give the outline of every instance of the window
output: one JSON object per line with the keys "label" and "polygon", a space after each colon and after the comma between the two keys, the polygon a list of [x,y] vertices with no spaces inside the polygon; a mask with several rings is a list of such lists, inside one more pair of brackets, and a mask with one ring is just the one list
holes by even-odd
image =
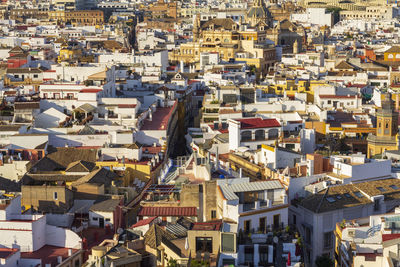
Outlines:
{"label": "window", "polygon": [[264,264],[267,264],[268,262],[268,246],[259,246],[259,261]]}
{"label": "window", "polygon": [[106,222],[110,222],[110,218],[106,218],[105,220]]}
{"label": "window", "polygon": [[94,222],[95,221],[98,221],[98,217],[93,217]]}
{"label": "window", "polygon": [[374,202],[374,211],[379,211],[380,210],[379,199],[375,199]]}
{"label": "window", "polygon": [[328,232],[324,233],[324,246],[325,250],[327,248],[331,248],[332,244],[332,232]]}
{"label": "window", "polygon": [[196,252],[200,251],[201,252],[207,252],[212,253],[212,238],[210,237],[196,237]]}
{"label": "window", "polygon": [[33,75],[34,78],[38,78],[38,75],[36,74]]}
{"label": "window", "polygon": [[216,212],[217,211],[213,210],[211,212],[211,218],[214,219],[216,218]]}
{"label": "window", "polygon": [[225,252],[235,252],[235,235],[231,233],[221,233],[221,237],[222,241],[221,240],[222,246],[222,251]]}
{"label": "window", "polygon": [[307,244],[311,244],[311,229],[309,227],[305,226],[302,227],[304,227],[305,235],[305,241]]}
{"label": "window", "polygon": [[395,185],[390,185],[391,188],[395,190],[396,190],[400,189]]}
{"label": "window", "polygon": [[[254,247],[252,246],[246,246],[245,249],[245,263],[250,263],[252,264],[254,259]],[[248,264],[244,264],[246,265]]]}
{"label": "window", "polygon": [[259,230],[263,232],[265,231],[266,227],[266,217],[263,217],[259,219]]}
{"label": "window", "polygon": [[54,192],[53,195],[54,200],[57,200],[58,198],[58,193],[56,192]]}
{"label": "window", "polygon": [[251,220],[248,220],[244,221],[244,229],[245,233],[249,233],[250,232],[251,224]]}
{"label": "window", "polygon": [[343,195],[347,198],[350,198],[352,196],[348,193],[346,193]]}
{"label": "window", "polygon": [[281,220],[280,218],[280,214],[277,214],[273,216],[273,227],[276,229],[280,227]]}
{"label": "window", "polygon": [[385,192],[386,190],[382,187],[377,187],[377,189],[381,192]]}

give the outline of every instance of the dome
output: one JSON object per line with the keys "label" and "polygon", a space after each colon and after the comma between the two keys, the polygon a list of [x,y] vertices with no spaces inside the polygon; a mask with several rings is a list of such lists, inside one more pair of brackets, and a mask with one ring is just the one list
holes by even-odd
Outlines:
{"label": "dome", "polygon": [[253,17],[255,16],[257,18],[266,18],[271,16],[271,15],[268,9],[264,6],[254,6],[250,8],[247,14],[247,17]]}
{"label": "dome", "polygon": [[271,18],[271,14],[264,2],[264,0],[255,0],[252,7],[248,10],[247,15],[247,19],[252,21],[255,22],[254,19],[258,22],[259,21],[264,21]]}

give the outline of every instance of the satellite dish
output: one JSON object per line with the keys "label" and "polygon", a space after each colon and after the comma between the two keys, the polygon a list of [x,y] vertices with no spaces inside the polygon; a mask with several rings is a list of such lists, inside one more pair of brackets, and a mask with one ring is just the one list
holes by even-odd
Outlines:
{"label": "satellite dish", "polygon": [[123,233],[123,229],[122,228],[118,228],[117,231],[118,234],[122,234]]}
{"label": "satellite dish", "polygon": [[279,240],[277,236],[276,235],[273,239],[273,242],[276,244],[278,244]]}

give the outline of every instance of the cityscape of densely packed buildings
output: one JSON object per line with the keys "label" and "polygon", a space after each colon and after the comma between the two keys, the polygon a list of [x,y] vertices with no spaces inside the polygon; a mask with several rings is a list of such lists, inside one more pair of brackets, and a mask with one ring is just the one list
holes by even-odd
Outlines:
{"label": "cityscape of densely packed buildings", "polygon": [[0,266],[14,267],[159,267],[231,267],[235,266],[320,267],[400,267],[400,5],[394,0],[128,0],[0,0]]}

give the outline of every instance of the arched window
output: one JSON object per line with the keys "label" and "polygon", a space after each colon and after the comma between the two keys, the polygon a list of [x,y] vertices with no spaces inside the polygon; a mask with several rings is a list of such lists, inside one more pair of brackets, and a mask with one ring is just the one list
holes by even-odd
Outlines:
{"label": "arched window", "polygon": [[393,54],[389,54],[388,57],[388,58],[392,59],[394,57]]}
{"label": "arched window", "polygon": [[265,140],[265,131],[263,130],[256,130],[255,133],[255,140]]}
{"label": "arched window", "polygon": [[278,129],[272,129],[268,130],[268,139],[273,139],[278,137],[279,136],[279,132]]}
{"label": "arched window", "polygon": [[252,138],[252,132],[250,131],[243,131],[241,134],[241,141],[250,141]]}

